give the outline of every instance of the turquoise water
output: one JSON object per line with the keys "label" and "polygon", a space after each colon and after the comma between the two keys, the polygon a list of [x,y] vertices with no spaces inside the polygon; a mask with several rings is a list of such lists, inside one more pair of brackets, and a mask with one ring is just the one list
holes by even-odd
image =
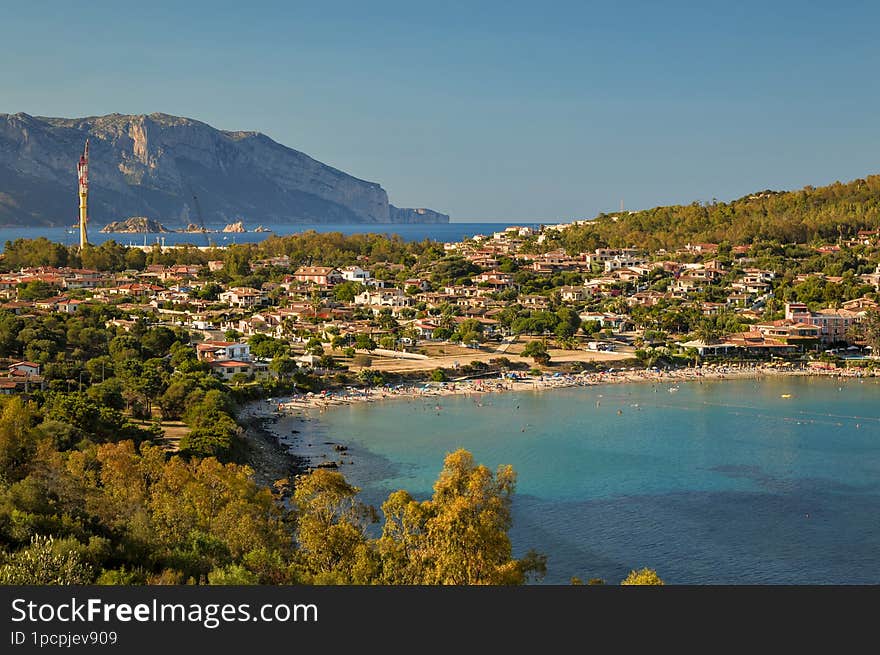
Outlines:
{"label": "turquoise water", "polygon": [[327,411],[307,424],[296,450],[307,453],[325,441],[349,444],[351,456],[340,469],[364,491],[365,499],[378,506],[389,491],[403,487],[416,495],[428,495],[446,453],[463,446],[489,467],[511,463],[519,475],[511,535],[516,555],[533,547],[549,555],[547,583],[566,583],[572,575],[618,583],[632,568],[653,567],[669,583],[722,584],[875,584],[880,582],[880,394],[877,380],[788,379],[686,382],[670,393],[670,383],[597,386],[588,388],[361,404]]}

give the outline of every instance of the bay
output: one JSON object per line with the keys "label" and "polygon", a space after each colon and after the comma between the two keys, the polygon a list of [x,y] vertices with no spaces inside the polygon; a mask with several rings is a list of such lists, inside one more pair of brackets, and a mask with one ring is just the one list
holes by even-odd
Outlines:
{"label": "bay", "polygon": [[790,378],[681,382],[673,393],[669,383],[612,385],[560,390],[361,403],[312,414],[291,444],[296,453],[335,458],[328,442],[348,445],[340,471],[363,490],[363,499],[378,507],[390,491],[403,487],[421,498],[429,495],[446,453],[463,446],[489,468],[511,463],[519,474],[511,535],[516,555],[532,547],[549,555],[546,583],[566,583],[574,576],[617,584],[631,569],[649,566],[669,584],[878,584],[880,580],[880,417],[877,379]]}
{"label": "bay", "polygon": [[[285,236],[312,230],[323,233],[330,232],[340,232],[347,235],[369,233],[396,234],[406,241],[418,241],[430,239],[442,242],[457,242],[477,234],[491,234],[512,224],[537,227],[537,223],[508,223],[500,222],[456,222],[431,224],[264,224],[271,232],[222,233],[216,232],[201,234],[196,233],[126,234],[100,233],[100,227],[89,227],[89,242],[96,245],[112,239],[121,244],[138,246],[151,245],[158,243],[167,245],[186,244],[202,247],[213,245],[224,246],[236,243],[257,243],[273,235]],[[62,227],[0,227],[0,248],[5,247],[4,243],[20,238],[31,239],[43,237],[55,242],[70,246],[78,244],[79,231]],[[208,229],[223,229],[221,225],[208,225]]]}

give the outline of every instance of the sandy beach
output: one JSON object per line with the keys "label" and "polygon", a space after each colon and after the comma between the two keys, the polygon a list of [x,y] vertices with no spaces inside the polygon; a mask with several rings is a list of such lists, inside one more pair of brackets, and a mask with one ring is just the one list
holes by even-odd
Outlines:
{"label": "sandy beach", "polygon": [[785,376],[862,377],[868,376],[857,369],[794,369],[763,366],[746,367],[732,366],[716,366],[666,370],[622,369],[602,372],[567,375],[560,374],[533,376],[526,375],[488,378],[442,383],[425,381],[417,384],[395,385],[363,389],[351,387],[345,390],[317,394],[309,393],[279,399],[271,411],[282,413],[307,409],[325,409],[336,406],[362,402],[375,402],[384,400],[421,398],[435,396],[462,395],[527,391],[544,391],[561,388],[580,387],[614,384],[647,383],[655,384],[683,382],[695,380],[715,380]]}

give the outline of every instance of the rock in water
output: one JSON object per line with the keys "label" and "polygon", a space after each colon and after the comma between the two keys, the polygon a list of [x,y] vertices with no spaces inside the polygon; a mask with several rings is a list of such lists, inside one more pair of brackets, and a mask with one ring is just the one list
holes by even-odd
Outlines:
{"label": "rock in water", "polygon": [[103,233],[166,233],[171,232],[167,228],[158,221],[145,217],[131,217],[122,221],[117,221],[110,223],[99,231]]}
{"label": "rock in water", "polygon": [[242,233],[246,232],[242,221],[238,221],[225,226],[222,231],[226,233]]}
{"label": "rock in water", "polygon": [[180,232],[189,233],[207,233],[213,231],[192,223],[190,223]]}

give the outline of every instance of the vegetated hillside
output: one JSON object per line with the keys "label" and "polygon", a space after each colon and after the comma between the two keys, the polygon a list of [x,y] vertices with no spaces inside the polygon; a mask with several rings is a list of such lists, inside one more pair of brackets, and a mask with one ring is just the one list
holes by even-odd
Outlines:
{"label": "vegetated hillside", "polygon": [[76,165],[88,137],[90,141],[90,220],[98,226],[129,216],[144,216],[167,223],[184,225],[198,220],[199,207],[205,222],[223,224],[242,219],[259,223],[310,222],[344,223],[447,222],[450,217],[430,210],[397,209],[389,204],[387,194],[378,183],[361,180],[278,143],[258,132],[222,131],[196,120],[156,113],[148,115],[111,115],[76,119],[34,117],[22,114],[0,114],[0,225],[69,225],[77,222],[77,188]]}
{"label": "vegetated hillside", "polygon": [[602,214],[588,224],[569,229],[562,238],[565,244],[579,250],[600,246],[622,247],[634,245],[653,249],[681,247],[688,243],[717,243],[746,244],[763,240],[777,240],[783,243],[804,243],[819,239],[832,239],[854,235],[861,229],[875,229],[880,227],[880,175],[873,175],[862,179],[820,187],[808,186],[796,191],[761,191],[730,202],[694,203],[687,205],[664,206],[636,212],[617,214]]}

